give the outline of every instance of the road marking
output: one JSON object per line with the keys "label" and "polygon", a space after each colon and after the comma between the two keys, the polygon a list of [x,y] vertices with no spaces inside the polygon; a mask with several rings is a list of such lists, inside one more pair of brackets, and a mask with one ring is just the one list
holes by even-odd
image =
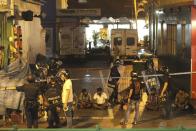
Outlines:
{"label": "road marking", "polygon": [[108,107],[108,110],[109,118],[114,119],[113,109],[109,109]]}
{"label": "road marking", "polygon": [[[73,117],[73,119],[84,119],[85,118],[97,120],[101,120],[114,119],[114,118],[109,116],[107,117],[91,117],[79,116],[75,116],[77,117]],[[65,116],[61,116],[63,117],[60,117],[60,119],[65,119]]]}
{"label": "road marking", "polygon": [[[104,90],[104,91],[108,91],[106,89],[106,82],[103,76],[103,74],[101,70],[99,70],[99,72],[101,80]],[[109,109],[108,107],[108,110],[109,118],[113,118],[112,119],[114,118],[113,112],[113,109]]]}
{"label": "road marking", "polygon": [[99,73],[101,80],[103,88],[105,88],[105,83],[107,82],[105,82],[103,74],[101,70],[99,70]]}

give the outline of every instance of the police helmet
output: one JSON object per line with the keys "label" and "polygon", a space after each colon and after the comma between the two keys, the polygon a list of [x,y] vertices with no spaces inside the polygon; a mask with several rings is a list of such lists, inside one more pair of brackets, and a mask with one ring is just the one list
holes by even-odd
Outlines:
{"label": "police helmet", "polygon": [[116,59],[114,62],[114,65],[119,65],[121,63],[120,59]]}
{"label": "police helmet", "polygon": [[49,77],[50,81],[50,83],[55,83],[56,81],[55,77],[53,75]]}
{"label": "police helmet", "polygon": [[169,75],[170,71],[169,73],[169,68],[167,67],[165,67],[164,71],[164,75],[168,77],[172,77]]}
{"label": "police helmet", "polygon": [[68,70],[64,69],[61,69],[59,73],[59,76],[63,75],[67,77],[68,78],[70,78],[70,74]]}
{"label": "police helmet", "polygon": [[136,72],[131,72],[131,76],[133,80],[137,79],[138,77],[138,73]]}
{"label": "police helmet", "polygon": [[153,69],[154,65],[153,60],[152,59],[148,59],[146,62],[146,66],[147,68],[152,67]]}
{"label": "police helmet", "polygon": [[161,69],[161,71],[165,74],[169,74],[169,68],[166,66],[162,66]]}

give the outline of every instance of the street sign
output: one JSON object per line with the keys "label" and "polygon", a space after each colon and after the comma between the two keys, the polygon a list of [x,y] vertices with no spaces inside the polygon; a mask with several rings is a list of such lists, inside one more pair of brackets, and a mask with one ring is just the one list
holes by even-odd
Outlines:
{"label": "street sign", "polygon": [[57,16],[62,16],[60,17],[65,16],[101,16],[101,9],[94,8],[96,9],[71,9],[61,10],[57,10]]}

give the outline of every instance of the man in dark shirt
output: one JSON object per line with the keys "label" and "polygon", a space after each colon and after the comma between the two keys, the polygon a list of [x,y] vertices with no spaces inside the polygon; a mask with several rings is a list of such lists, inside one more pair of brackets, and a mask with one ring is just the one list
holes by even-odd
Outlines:
{"label": "man in dark shirt", "polygon": [[78,102],[78,108],[90,108],[92,105],[91,97],[87,90],[86,89],[82,89],[82,93],[81,91]]}
{"label": "man in dark shirt", "polygon": [[34,82],[34,79],[32,75],[29,75],[27,78],[27,80],[29,83],[19,87],[16,87],[16,90],[19,91],[24,92],[25,96],[24,106],[25,110],[26,117],[27,123],[27,128],[33,128],[31,127],[38,128],[38,110],[39,106],[38,99],[40,92],[39,94],[39,89]]}
{"label": "man in dark shirt", "polygon": [[142,98],[142,88],[141,83],[137,75],[137,73],[133,72],[132,73],[132,81],[130,86],[130,90],[128,102],[128,106],[127,110],[125,114],[125,117],[121,122],[122,125],[126,125],[128,122],[128,118],[129,120],[130,113],[133,107],[135,107],[135,113],[134,120],[132,124],[136,124],[138,120],[139,116],[139,107],[140,101]]}
{"label": "man in dark shirt", "polygon": [[175,98],[175,89],[173,85],[172,87],[172,79],[170,75],[169,74],[169,70],[167,67],[164,72],[163,81],[163,83],[160,95],[161,102],[162,108],[163,118],[166,118],[167,119],[171,117],[172,115],[172,103],[174,102]]}
{"label": "man in dark shirt", "polygon": [[114,63],[114,64],[111,69],[110,74],[110,76],[108,82],[108,88],[109,86],[112,90],[111,94],[109,98],[109,101],[112,106],[113,106],[118,103],[118,87],[119,83],[120,75],[118,68],[120,64],[120,60],[118,58]]}
{"label": "man in dark shirt", "polygon": [[56,127],[56,128],[60,126],[59,113],[61,106],[62,108],[61,100],[60,89],[57,88],[56,82],[54,77],[52,76],[50,79],[49,85],[49,89],[45,92],[44,99],[45,97],[44,101],[46,101],[47,105],[46,103],[48,118],[48,128],[52,128]]}

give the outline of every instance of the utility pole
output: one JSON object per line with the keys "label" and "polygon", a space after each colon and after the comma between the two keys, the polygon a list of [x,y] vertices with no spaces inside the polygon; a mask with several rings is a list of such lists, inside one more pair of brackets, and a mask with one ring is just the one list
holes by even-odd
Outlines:
{"label": "utility pole", "polygon": [[151,0],[149,3],[149,7],[148,5],[149,11],[149,40],[150,44],[149,49],[153,51],[154,54],[156,49],[156,44],[155,46],[156,42],[155,43],[156,39],[156,28],[155,30],[156,25],[156,21],[155,17],[156,19],[155,14],[155,0]]}
{"label": "utility pole", "polygon": [[156,47],[155,49],[156,45],[154,44],[156,44],[155,39],[156,30],[155,29],[156,24],[155,21],[156,23],[155,18],[155,0],[152,0],[152,8],[153,22],[153,52],[155,55]]}
{"label": "utility pole", "polygon": [[[138,14],[136,13],[138,13],[137,10],[137,0],[134,0],[134,9],[135,15],[136,27],[136,31],[138,32],[138,28],[137,19]],[[138,41],[139,35],[137,32],[137,41],[138,39],[137,43],[139,40]]]}

